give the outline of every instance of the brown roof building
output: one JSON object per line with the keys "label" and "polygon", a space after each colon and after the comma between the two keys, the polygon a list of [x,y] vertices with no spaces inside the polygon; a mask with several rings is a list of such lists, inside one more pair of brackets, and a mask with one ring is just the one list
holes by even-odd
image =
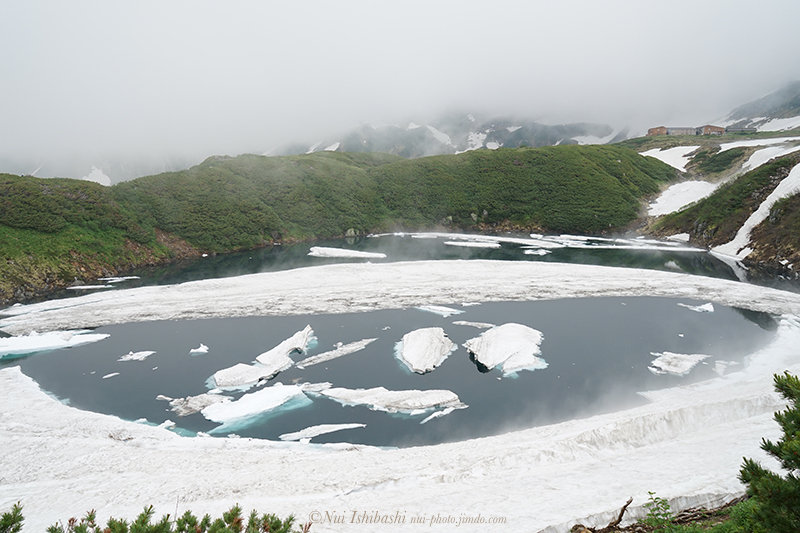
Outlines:
{"label": "brown roof building", "polygon": [[659,126],[661,127],[650,128],[648,131],[647,135],[650,136],[663,135],[667,135],[668,133],[668,129],[663,126]]}

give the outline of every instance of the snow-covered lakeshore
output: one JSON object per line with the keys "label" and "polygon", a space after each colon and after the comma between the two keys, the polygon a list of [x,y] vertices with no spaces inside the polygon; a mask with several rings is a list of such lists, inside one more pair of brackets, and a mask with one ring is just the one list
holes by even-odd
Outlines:
{"label": "snow-covered lakeshore", "polygon": [[[146,504],[154,504],[157,515],[186,511],[219,513],[234,504],[282,515],[295,514],[301,522],[319,518],[312,531],[375,531],[376,525],[349,523],[354,512],[405,517],[405,523],[380,525],[380,530],[399,531],[421,525],[439,531],[455,529],[455,523],[429,524],[432,516],[502,518],[505,522],[458,526],[462,529],[537,531],[554,525],[566,530],[575,520],[604,525],[630,495],[640,507],[651,490],[681,506],[721,503],[744,490],[736,477],[743,456],[763,458],[758,442],[779,432],[771,413],[782,405],[772,388],[772,373],[800,370],[800,295],[723,280],[656,271],[550,263],[479,261],[433,261],[379,264],[339,264],[158,287],[144,287],[9,308],[0,328],[12,334],[73,329],[132,321],[254,315],[333,313],[467,302],[602,296],[680,296],[782,315],[776,341],[750,357],[745,370],[694,385],[648,393],[650,404],[620,412],[457,443],[393,450],[347,445],[321,445],[222,438],[184,438],[165,430],[77,410],[53,400],[14,367],[0,370],[0,385],[5,394],[0,411],[0,511],[21,500],[26,514],[25,531],[39,531],[56,521],[96,508],[102,521],[110,515],[132,517]],[[345,524],[325,523],[327,517],[346,517]],[[427,518],[424,524],[410,524],[417,517]]]}

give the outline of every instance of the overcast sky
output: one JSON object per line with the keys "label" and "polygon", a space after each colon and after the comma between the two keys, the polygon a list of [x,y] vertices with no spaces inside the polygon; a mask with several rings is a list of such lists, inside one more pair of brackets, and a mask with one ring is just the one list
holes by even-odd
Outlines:
{"label": "overcast sky", "polygon": [[127,157],[193,154],[200,159],[213,154],[262,153],[287,140],[313,141],[367,122],[419,122],[450,110],[532,117],[547,123],[580,121],[609,123],[613,126],[700,125],[800,77],[800,4],[797,0],[541,1],[271,1],[30,1],[0,0],[0,161],[112,154]]}

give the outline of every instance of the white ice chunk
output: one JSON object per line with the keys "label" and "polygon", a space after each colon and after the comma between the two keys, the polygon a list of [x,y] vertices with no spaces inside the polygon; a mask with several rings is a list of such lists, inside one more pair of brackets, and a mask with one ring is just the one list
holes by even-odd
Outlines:
{"label": "white ice chunk", "polygon": [[739,364],[738,362],[732,361],[716,360],[714,368],[713,367],[714,372],[721,376],[723,375],[729,366],[734,366]]}
{"label": "white ice chunk", "polygon": [[703,360],[711,356],[703,354],[681,354],[670,352],[651,352],[651,355],[656,357],[648,368],[655,374],[666,374],[666,373],[683,376],[689,373],[693,367]]}
{"label": "white ice chunk", "polygon": [[275,373],[290,367],[293,363],[288,355],[294,352],[304,353],[312,342],[316,340],[313,330],[309,324],[304,329],[296,333],[291,337],[287,339],[274,348],[257,356],[256,361],[269,368],[276,368]]}
{"label": "white ice chunk", "polygon": [[91,290],[106,289],[113,288],[113,285],[78,285],[74,286],[70,286],[66,288],[69,290]]}
{"label": "white ice chunk", "polygon": [[191,349],[189,352],[190,355],[195,355],[207,353],[209,350],[208,346],[207,346],[202,343],[201,342],[199,346],[200,347]]}
{"label": "white ice chunk", "polygon": [[688,305],[688,304],[679,303],[676,305],[689,309],[693,311],[702,313],[705,312],[714,312],[714,308],[712,303],[708,301],[708,303],[697,306]]}
{"label": "white ice chunk", "polygon": [[420,422],[421,425],[426,423],[433,419],[442,417],[448,415],[456,409],[455,407],[448,407],[443,410],[434,412]]}
{"label": "white ice chunk", "polygon": [[362,350],[368,345],[378,339],[376,338],[370,338],[346,344],[339,343],[335,349],[304,359],[295,364],[297,367],[302,369],[314,365],[332,360],[342,356],[347,355]]}
{"label": "white ice chunk", "polygon": [[413,390],[391,391],[383,387],[377,387],[369,389],[359,389],[331,388],[319,393],[345,405],[367,405],[371,410],[384,411],[392,413],[420,414],[428,410],[443,407],[452,407],[463,408],[467,406],[461,402],[456,394],[447,390]]}
{"label": "white ice chunk", "polygon": [[366,424],[360,423],[350,423],[346,424],[323,424],[309,427],[297,432],[283,434],[279,436],[279,440],[290,441],[298,441],[304,439],[311,439],[320,435],[343,430],[366,427]]}
{"label": "white ice chunk", "polygon": [[0,337],[0,359],[12,359],[25,354],[29,354],[77,346],[102,340],[110,336],[109,334],[91,334],[86,330],[77,330],[73,331],[53,331],[40,334],[34,331],[25,336]]}
{"label": "white ice chunk", "polygon": [[679,242],[688,243],[691,237],[690,234],[686,233],[679,233],[681,234],[676,234],[666,237],[667,240]]}
{"label": "white ice chunk", "polygon": [[315,257],[338,258],[385,258],[386,254],[374,252],[368,252],[338,248],[322,247],[311,247],[308,255]]}
{"label": "white ice chunk", "polygon": [[481,322],[461,321],[454,321],[453,324],[455,325],[468,326],[477,328],[482,329],[486,329],[495,327],[495,324]]}
{"label": "white ice chunk", "polygon": [[538,249],[527,249],[522,252],[526,255],[534,255],[543,256],[552,253],[552,251],[550,250],[540,248]]}
{"label": "white ice chunk", "polygon": [[129,353],[121,356],[118,359],[119,362],[132,361],[143,361],[157,352],[153,351],[139,351],[137,352],[129,351]]}
{"label": "white ice chunk", "polygon": [[474,355],[475,359],[488,369],[500,366],[504,374],[508,375],[520,370],[530,370],[543,369],[548,366],[547,361],[536,356],[541,355],[540,346],[544,335],[539,331],[524,325],[513,323],[507,323],[488,330],[478,337],[468,340],[463,346]]}
{"label": "white ice chunk", "polygon": [[158,395],[156,399],[169,401],[172,411],[181,417],[190,415],[201,411],[208,406],[225,401],[231,400],[231,397],[218,394],[205,393],[199,395],[173,399],[162,395]]}
{"label": "white ice chunk", "polygon": [[112,372],[114,373],[105,374],[107,375],[102,376],[102,379],[106,379],[114,377],[119,375],[121,373],[117,372]]}
{"label": "white ice chunk", "polygon": [[245,394],[237,400],[218,402],[203,408],[201,412],[207,420],[224,424],[213,431],[223,431],[231,429],[244,427],[253,421],[257,416],[274,411],[282,407],[297,407],[310,404],[311,400],[307,398],[300,387],[295,385],[277,385],[264,388],[252,393]]}
{"label": "white ice chunk", "polygon": [[462,314],[464,311],[443,306],[433,305],[423,305],[415,308],[422,311],[433,313],[440,315],[446,318],[452,315]]}
{"label": "white ice chunk", "polygon": [[289,354],[296,352],[305,353],[306,349],[316,340],[311,327],[308,324],[305,328],[284,341],[274,348],[256,357],[256,364],[250,365],[242,363],[217,371],[212,377],[216,387],[227,389],[238,388],[254,384],[262,380],[269,379],[277,374],[293,365],[293,361],[289,358]]}
{"label": "white ice chunk", "polygon": [[442,363],[457,347],[447,336],[443,329],[439,327],[433,327],[414,330],[404,335],[402,339],[395,345],[395,356],[407,366],[411,371],[421,374],[432,371]]}

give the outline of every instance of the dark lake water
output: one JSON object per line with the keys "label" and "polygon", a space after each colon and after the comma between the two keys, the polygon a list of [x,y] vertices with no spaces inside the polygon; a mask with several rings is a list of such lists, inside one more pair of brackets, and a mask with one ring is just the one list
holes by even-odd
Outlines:
{"label": "dark lake water", "polygon": [[[137,323],[100,327],[95,332],[111,334],[108,339],[89,345],[34,355],[3,364],[17,364],[46,390],[75,407],[158,424],[170,419],[186,432],[210,432],[217,426],[198,413],[182,418],[169,411],[168,403],[155,398],[160,394],[176,398],[206,393],[206,380],[216,371],[240,362],[247,363],[310,324],[319,340],[308,356],[332,350],[336,344],[377,337],[365,350],[305,369],[291,367],[267,383],[330,382],[336,387],[367,388],[382,386],[390,390],[445,389],[455,392],[469,407],[420,425],[425,415],[411,417],[372,411],[365,406],[347,407],[323,397],[314,397],[309,406],[277,412],[250,426],[234,431],[241,436],[273,439],[317,424],[364,423],[366,427],[317,436],[311,442],[350,442],[386,446],[404,446],[461,440],[611,411],[645,402],[636,392],[687,383],[716,376],[714,369],[716,359],[740,364],[727,367],[727,373],[742,368],[743,356],[766,344],[773,337],[774,321],[767,315],[714,305],[714,312],[699,313],[677,304],[699,305],[706,302],[683,299],[634,297],[577,299],[534,302],[505,302],[453,307],[465,312],[447,318],[417,309],[391,310],[358,314],[240,318]],[[486,330],[452,323],[459,320],[502,324],[515,321],[543,332],[541,351],[549,366],[541,370],[519,372],[517,378],[503,377],[499,370],[481,373],[462,344]],[[439,368],[425,375],[412,374],[394,356],[395,343],[411,330],[440,326],[459,347]],[[711,355],[685,376],[654,375],[647,367],[655,359],[651,352]],[[157,352],[144,361],[118,362],[119,356],[146,349]],[[193,356],[188,353],[202,342],[209,347],[208,353]],[[474,256],[476,250],[453,248],[452,253]],[[295,354],[294,362],[306,356]]]}

